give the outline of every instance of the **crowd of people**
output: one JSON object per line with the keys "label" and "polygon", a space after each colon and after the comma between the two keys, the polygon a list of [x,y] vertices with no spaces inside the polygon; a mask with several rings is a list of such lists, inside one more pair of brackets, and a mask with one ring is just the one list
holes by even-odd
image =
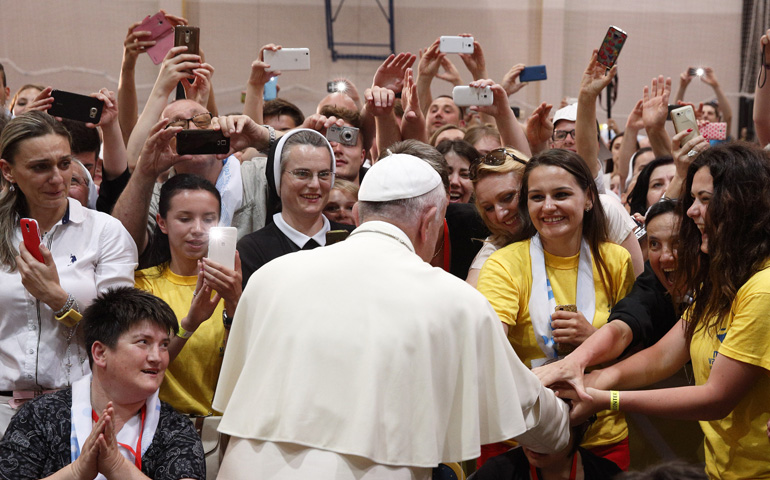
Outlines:
{"label": "crowd of people", "polygon": [[[349,79],[334,80],[343,87],[320,100],[315,112],[305,112],[284,98],[264,100],[265,86],[275,75],[264,56],[283,47],[266,44],[251,65],[242,112],[224,115],[217,111],[212,64],[183,45],[168,49],[144,108],[139,108],[133,70],[157,42],[136,23],[128,29],[117,93],[105,88],[90,95],[104,104],[97,124],[50,116],[55,86],[22,85],[13,96],[0,64],[0,303],[0,478],[113,479],[379,478],[434,479],[440,464],[463,462],[475,479],[649,478],[629,471],[632,459],[625,412],[699,421],[704,435],[703,465],[660,464],[650,478],[770,479],[770,272],[770,158],[763,147],[770,143],[770,88],[759,78],[753,110],[758,142],[733,141],[731,109],[712,67],[685,70],[673,97],[670,78],[655,77],[643,91],[621,132],[615,121],[600,135],[596,101],[617,73],[591,52],[573,104],[540,103],[526,118],[518,119],[508,100],[527,84],[518,81],[524,65],[515,63],[499,82],[489,78],[481,44],[458,56],[473,77],[470,87],[491,89],[492,105],[459,107],[450,96],[432,97],[434,79],[462,85],[460,74],[437,40],[419,52],[391,54],[377,69],[363,95]],[[725,123],[726,141],[666,130],[670,104],[683,106],[686,87],[696,78],[713,88],[715,97],[694,108],[700,128]],[[229,142],[228,153],[177,154],[177,135],[188,130],[218,130]],[[231,263],[221,264],[208,257],[211,227],[234,227],[237,243]],[[673,375],[691,363],[693,384],[640,390]],[[163,12],[170,25],[185,26],[188,20]],[[327,137],[339,127],[355,133],[351,138]],[[764,53],[770,31],[760,39]]]}

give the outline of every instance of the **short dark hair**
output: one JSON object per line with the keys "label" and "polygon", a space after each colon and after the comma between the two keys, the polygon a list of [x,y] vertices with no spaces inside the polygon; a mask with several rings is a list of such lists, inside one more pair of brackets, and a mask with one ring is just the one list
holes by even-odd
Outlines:
{"label": "short dark hair", "polygon": [[2,78],[3,88],[7,87],[7,79],[6,74],[4,68],[4,67],[1,62],[0,65],[0,78]]}
{"label": "short dark hair", "polygon": [[345,121],[356,128],[360,128],[361,124],[361,118],[359,112],[345,108],[332,105],[327,105],[322,107],[320,114],[329,117],[334,116]]}
{"label": "short dark hair", "polygon": [[672,156],[664,156],[655,159],[644,167],[640,172],[635,183],[634,187],[628,195],[627,200],[631,214],[638,213],[645,215],[646,211],[652,205],[647,205],[647,195],[649,188],[649,182],[653,172],[657,168],[661,166],[673,164],[674,162]]}
{"label": "short dark hair", "polygon": [[648,209],[647,214],[645,218],[645,224],[647,224],[651,221],[658,216],[668,213],[674,213],[678,215],[680,213],[676,211],[678,204],[678,200],[666,198],[659,201],[655,203]]}
{"label": "short dark hair", "polygon": [[457,105],[454,101],[454,100],[453,96],[443,94],[434,98],[434,101],[439,98],[447,98],[451,100],[455,106],[459,111],[460,120],[462,121],[464,119],[465,115],[465,108]]}
{"label": "short dark hair", "polygon": [[294,120],[296,127],[298,127],[303,124],[305,117],[299,107],[289,101],[279,98],[278,98],[265,102],[263,109],[263,118],[283,115],[287,115]]}
{"label": "short dark hair", "polygon": [[99,134],[95,128],[89,128],[82,122],[65,118],[61,121],[70,134],[71,140],[71,146],[72,154],[75,155],[82,153],[87,153],[94,152],[97,159],[101,148],[101,140]]}
{"label": "short dark hair", "polygon": [[170,334],[176,331],[178,327],[176,315],[168,304],[163,300],[148,292],[131,287],[116,287],[98,295],[91,305],[84,311],[81,323],[85,339],[86,349],[89,360],[89,365],[93,366],[93,359],[91,351],[93,344],[98,341],[112,350],[117,344],[119,337],[135,326],[144,322],[148,322],[159,327]]}

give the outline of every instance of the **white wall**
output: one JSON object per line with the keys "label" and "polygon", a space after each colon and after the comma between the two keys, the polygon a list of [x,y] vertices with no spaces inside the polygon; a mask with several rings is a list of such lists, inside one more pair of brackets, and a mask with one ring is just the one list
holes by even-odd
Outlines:
{"label": "white wall", "polygon": [[[396,49],[416,52],[442,34],[473,33],[484,47],[490,75],[499,81],[513,63],[547,64],[549,81],[529,85],[511,99],[528,111],[540,101],[558,102],[563,96],[575,96],[580,77],[592,49],[598,47],[609,24],[620,26],[630,35],[619,61],[620,95],[612,113],[621,123],[641,94],[642,88],[657,73],[676,78],[689,65],[712,65],[736,112],[739,69],[741,2],[737,0],[644,0],[479,0],[431,0],[415,1],[395,0]],[[297,103],[308,113],[325,93],[326,81],[335,76],[349,76],[362,90],[369,84],[378,62],[350,60],[332,61],[326,42],[324,3],[319,0],[201,0],[122,1],[88,0],[52,1],[34,0],[0,0],[0,62],[4,64],[12,92],[23,83],[39,83],[86,93],[104,86],[116,90],[123,42],[128,25],[163,7],[187,16],[191,24],[201,26],[201,45],[216,70],[214,80],[220,112],[240,111],[240,94],[260,45],[274,41],[288,47],[311,47],[312,71],[285,73],[279,80],[282,96]],[[387,25],[374,0],[346,0],[335,32],[339,40],[386,43]],[[140,58],[136,73],[140,102],[146,99],[158,70],[147,58]],[[710,88],[693,81],[687,99],[704,100],[712,97]],[[434,94],[450,92],[449,85],[436,80]],[[465,80],[471,78],[458,57],[454,59]]]}

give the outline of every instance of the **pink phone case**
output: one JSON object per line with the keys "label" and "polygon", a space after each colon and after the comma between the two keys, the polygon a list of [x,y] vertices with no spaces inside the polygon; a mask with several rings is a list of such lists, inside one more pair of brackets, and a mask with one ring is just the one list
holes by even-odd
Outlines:
{"label": "pink phone case", "polygon": [[138,31],[150,31],[151,35],[145,39],[157,41],[155,45],[147,49],[147,53],[155,65],[160,64],[168,52],[173,47],[174,41],[174,28],[168,21],[162,12],[159,12],[152,16],[147,16],[143,22],[134,30]]}
{"label": "pink phone case", "polygon": [[726,130],[727,124],[723,122],[714,122],[716,123],[711,123],[699,125],[699,133],[705,138],[709,140],[726,140]]}

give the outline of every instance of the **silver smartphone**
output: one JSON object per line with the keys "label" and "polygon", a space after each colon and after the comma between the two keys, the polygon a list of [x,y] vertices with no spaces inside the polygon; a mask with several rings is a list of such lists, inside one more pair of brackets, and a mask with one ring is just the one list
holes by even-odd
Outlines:
{"label": "silver smartphone", "polygon": [[310,57],[308,48],[284,48],[275,51],[271,50],[264,50],[264,62],[270,65],[269,71],[309,70],[310,70]]}
{"label": "silver smartphone", "polygon": [[493,95],[490,87],[479,88],[467,86],[457,86],[453,88],[453,101],[458,106],[470,106],[474,105],[479,106],[487,106],[493,104]]}
{"label": "silver smartphone", "polygon": [[237,241],[237,231],[236,227],[212,227],[209,231],[209,236],[208,253],[207,258],[231,270],[234,269],[236,245]]}
{"label": "silver smartphone", "polygon": [[472,54],[474,51],[474,37],[448,36],[441,36],[439,48],[440,52],[447,53],[461,53]]}
{"label": "silver smartphone", "polygon": [[689,104],[681,107],[671,110],[670,114],[676,133],[679,133],[688,129],[692,129],[693,131],[681,140],[680,144],[682,145],[699,135],[698,126],[693,108]]}

